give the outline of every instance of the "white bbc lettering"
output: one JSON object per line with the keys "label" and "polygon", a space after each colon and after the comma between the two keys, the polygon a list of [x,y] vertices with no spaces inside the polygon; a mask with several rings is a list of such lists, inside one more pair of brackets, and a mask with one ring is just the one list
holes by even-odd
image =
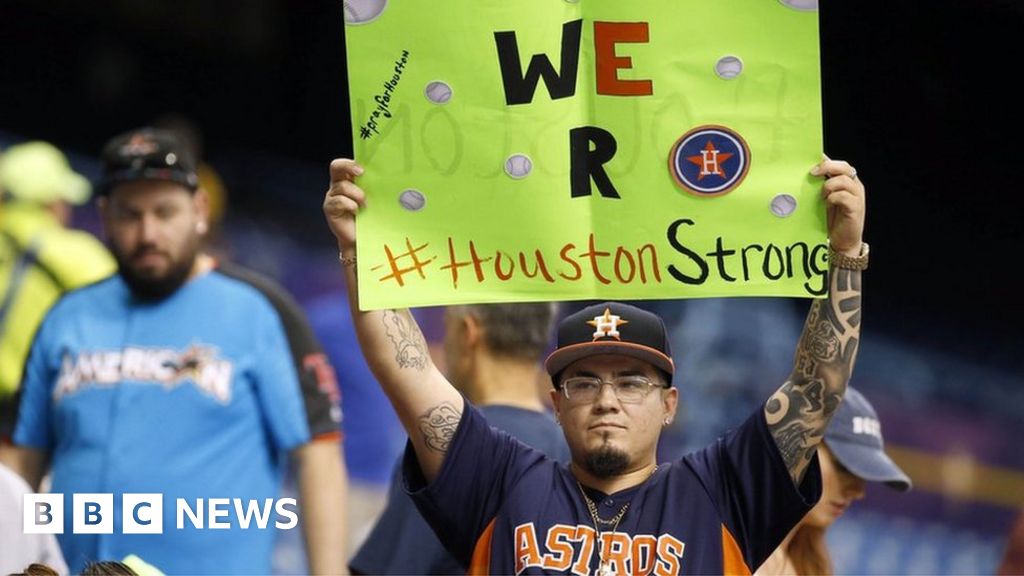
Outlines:
{"label": "white bbc lettering", "polygon": [[23,534],[62,534],[64,530],[64,502],[62,494],[34,494],[30,493],[23,496]]}
{"label": "white bbc lettering", "polygon": [[[275,527],[278,529],[290,530],[296,527],[298,523],[298,517],[297,513],[294,509],[297,505],[297,501],[293,498],[281,498],[275,504],[275,511],[279,517],[287,517],[289,521],[283,522],[279,520],[275,522]],[[287,508],[286,505],[290,505],[292,509]]]}
{"label": "white bbc lettering", "polygon": [[87,493],[75,493],[73,497],[73,532],[77,534],[112,534],[114,509],[113,502],[113,494]]}
{"label": "white bbc lettering", "polygon": [[249,527],[250,522],[255,518],[257,526],[262,529],[266,528],[273,506],[272,499],[268,498],[263,500],[262,505],[256,500],[249,500],[246,507],[243,508],[242,500],[237,498],[233,500],[235,513],[241,528],[245,529]]}
{"label": "white bbc lettering", "polygon": [[[297,502],[295,498],[263,499],[221,498],[195,499],[194,504],[185,498],[177,498],[175,504],[177,530],[188,529],[267,529],[272,521],[275,529],[290,530],[298,525]],[[163,534],[164,496],[158,493],[126,493],[121,495],[120,534]],[[72,534],[112,534],[115,530],[114,493],[77,493],[72,495]],[[33,494],[23,495],[23,533],[28,534],[64,534],[64,494]]]}
{"label": "white bbc lettering", "polygon": [[196,499],[194,506],[186,499],[178,498],[176,504],[177,529],[183,529],[186,525],[186,517],[193,528],[200,529],[228,529],[236,525],[242,529],[267,529],[274,511],[277,517],[273,526],[278,529],[291,529],[297,527],[298,517],[294,509],[298,502],[293,498],[254,500],[245,500],[238,498],[222,498]]}
{"label": "white bbc lettering", "polygon": [[231,510],[227,507],[230,503],[230,499],[226,498],[211,498],[207,500],[208,506],[208,528],[213,529],[227,529],[231,527],[230,522],[220,521],[219,518],[228,518]]}
{"label": "white bbc lettering", "polygon": [[179,530],[184,528],[184,516],[188,516],[193,528],[201,529],[204,528],[204,500],[200,498],[196,500],[196,506],[194,510],[189,504],[188,500],[182,498],[178,498],[176,504],[176,526]]}
{"label": "white bbc lettering", "polygon": [[163,534],[163,499],[161,494],[125,493],[122,497],[122,532],[126,534]]}

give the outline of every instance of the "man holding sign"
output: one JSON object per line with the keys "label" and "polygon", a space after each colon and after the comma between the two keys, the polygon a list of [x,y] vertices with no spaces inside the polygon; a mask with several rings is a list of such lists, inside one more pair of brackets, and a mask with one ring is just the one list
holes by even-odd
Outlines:
{"label": "man holding sign", "polygon": [[827,298],[813,302],[789,378],[748,421],[707,448],[670,463],[656,463],[656,446],[661,430],[675,416],[679,394],[670,381],[674,368],[663,323],[657,316],[628,305],[610,303],[588,308],[566,318],[559,327],[558,346],[545,363],[554,385],[551,397],[573,458],[565,468],[490,427],[431,363],[421,331],[407,310],[360,311],[355,285],[356,215],[367,196],[354,181],[364,170],[350,159],[334,160],[323,210],[338,243],[348,285],[353,318],[365,357],[393,404],[411,438],[404,469],[407,488],[444,544],[475,573],[677,574],[748,573],[761,564],[821,495],[816,448],[846,389],[859,344],[861,272],[867,265],[867,246],[862,240],[865,210],[864,187],[849,163],[827,160],[811,169],[811,174],[827,178],[821,190],[827,206],[830,272]]}

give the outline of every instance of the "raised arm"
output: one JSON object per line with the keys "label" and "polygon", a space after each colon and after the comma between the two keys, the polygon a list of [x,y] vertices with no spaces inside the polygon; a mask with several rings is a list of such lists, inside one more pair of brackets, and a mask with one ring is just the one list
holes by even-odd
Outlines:
{"label": "raised arm", "polygon": [[[827,298],[812,303],[796,352],[793,370],[789,378],[771,397],[765,406],[765,415],[769,428],[795,483],[800,483],[834,412],[842,400],[854,366],[860,338],[861,304],[861,271],[842,267],[830,256],[829,289]],[[866,246],[862,242],[865,212],[864,186],[847,162],[826,160],[811,170],[813,175],[826,177],[821,193],[826,200],[830,246],[835,253],[853,258],[866,254]]]}
{"label": "raised arm", "polygon": [[302,529],[308,561],[308,573],[319,575],[342,575],[348,573],[346,563],[348,482],[341,450],[336,440],[314,440],[295,449],[293,453],[297,468],[299,503],[303,520]]}
{"label": "raised arm", "polygon": [[366,205],[366,195],[354,181],[364,170],[351,159],[336,159],[330,165],[331,183],[326,195],[323,207],[328,224],[337,240],[347,285],[352,318],[365,359],[393,405],[411,440],[425,477],[428,481],[436,477],[462,415],[464,407],[462,397],[443,376],[431,360],[425,340],[416,322],[408,310],[360,311],[358,304],[358,288],[355,263],[356,247],[356,213]]}

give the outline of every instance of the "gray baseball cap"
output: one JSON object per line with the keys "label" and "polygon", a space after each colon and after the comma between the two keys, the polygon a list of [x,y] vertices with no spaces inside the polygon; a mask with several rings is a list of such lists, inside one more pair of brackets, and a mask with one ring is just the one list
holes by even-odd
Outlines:
{"label": "gray baseball cap", "polygon": [[826,431],[824,441],[839,462],[853,474],[867,481],[883,483],[901,492],[909,490],[912,486],[911,480],[892,460],[885,452],[880,422],[876,412],[866,398],[858,391],[852,387],[848,387],[844,399]]}

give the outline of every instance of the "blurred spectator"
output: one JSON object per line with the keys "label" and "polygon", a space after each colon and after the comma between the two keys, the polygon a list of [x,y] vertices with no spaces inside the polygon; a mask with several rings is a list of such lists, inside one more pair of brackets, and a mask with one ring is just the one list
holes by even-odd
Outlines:
{"label": "blurred spectator", "polygon": [[60,576],[60,573],[47,565],[38,563],[32,563],[22,572],[12,572],[9,576]]}
{"label": "blurred spectator", "polygon": [[864,497],[867,482],[879,482],[901,492],[911,489],[911,480],[885,453],[880,423],[873,407],[861,393],[852,387],[848,387],[843,401],[826,430],[824,442],[817,448],[822,477],[822,495],[818,503],[789,534],[783,542],[755,573],[762,576],[783,575],[827,575],[833,573],[833,565],[825,540],[825,532],[855,501]]}
{"label": "blurred spectator", "polygon": [[[567,463],[568,452],[563,435],[550,413],[546,412],[536,387],[541,356],[548,349],[556,311],[553,304],[502,304],[453,306],[446,309],[445,357],[448,375],[452,383],[470,402],[479,407],[491,425],[556,459]],[[447,552],[417,510],[404,488],[400,462],[395,467],[387,507],[365,543],[349,564],[353,574],[463,574],[466,568]]]}
{"label": "blurred spectator", "polygon": [[139,576],[132,568],[124,563],[116,561],[98,561],[89,563],[81,572],[81,576]]}
{"label": "blurred spectator", "polygon": [[22,510],[23,495],[31,493],[31,489],[22,478],[0,463],[0,510],[4,511],[0,516],[0,575],[17,572],[27,565],[26,574],[45,574],[44,570],[50,570],[50,574],[67,573],[67,568],[55,537],[51,534],[25,534],[22,525],[22,516],[16,512]]}
{"label": "blurred spectator", "polygon": [[12,146],[0,156],[0,442],[8,440],[12,431],[16,389],[21,379],[24,361],[37,327],[48,309],[65,292],[109,275],[115,271],[114,261],[101,243],[90,234],[65,228],[71,216],[71,206],[85,203],[91,195],[91,186],[86,179],[72,170],[64,154],[49,143],[37,141]]}
{"label": "blurred spectator", "polygon": [[[117,275],[64,296],[46,315],[29,355],[14,434],[13,467],[35,487],[51,460],[53,491],[64,494],[67,510],[75,493],[113,493],[113,518],[122,518],[121,497],[124,493],[162,494],[164,532],[158,536],[111,533],[72,533],[68,515],[59,540],[73,571],[81,570],[87,560],[136,554],[169,573],[268,573],[277,524],[303,527],[312,573],[344,573],[344,474],[338,442],[340,417],[335,377],[295,303],[278,286],[246,270],[217,263],[200,249],[207,226],[206,200],[188,153],[169,132],[144,129],[120,135],[105,146],[101,209],[108,239],[120,269]],[[279,496],[286,455],[295,457],[299,480],[298,512],[272,503]],[[198,510],[201,524],[186,519],[176,528],[178,501]],[[233,507],[216,514],[210,498],[233,499]]]}
{"label": "blurred spectator", "polygon": [[349,486],[350,496],[349,517],[351,529],[349,535],[352,552],[361,543],[384,507],[394,462],[401,453],[405,440],[405,434],[397,416],[363,358],[353,327],[345,295],[333,291],[306,303],[305,309],[314,333],[323,345],[330,362],[338,370],[343,410],[345,417],[345,459],[350,481]]}
{"label": "blurred spectator", "polygon": [[766,383],[782,383],[792,368],[793,344],[798,341],[804,310],[796,310],[791,302],[777,298],[712,298],[681,301],[663,301],[653,303],[652,309],[664,317],[670,334],[672,348],[677,354],[678,368],[674,381],[679,388],[680,400],[678,416],[665,431],[659,445],[659,460],[674,460],[713,443],[722,433],[742,423],[750,413],[764,402],[763,391]]}
{"label": "blurred spectator", "polygon": [[1024,512],[1021,512],[1018,516],[1016,521],[1008,537],[1006,547],[1003,558],[996,572],[999,576],[1005,576],[1020,575],[1024,574]]}
{"label": "blurred spectator", "polygon": [[207,249],[213,249],[214,255],[219,256],[219,252],[227,249],[224,245],[225,240],[221,234],[221,224],[225,217],[229,203],[229,194],[218,171],[206,161],[203,132],[198,124],[186,116],[176,113],[169,113],[163,115],[154,122],[154,127],[172,132],[187,149],[196,163],[196,170],[199,180],[199,186],[205,190],[208,198],[209,228],[207,235]]}

